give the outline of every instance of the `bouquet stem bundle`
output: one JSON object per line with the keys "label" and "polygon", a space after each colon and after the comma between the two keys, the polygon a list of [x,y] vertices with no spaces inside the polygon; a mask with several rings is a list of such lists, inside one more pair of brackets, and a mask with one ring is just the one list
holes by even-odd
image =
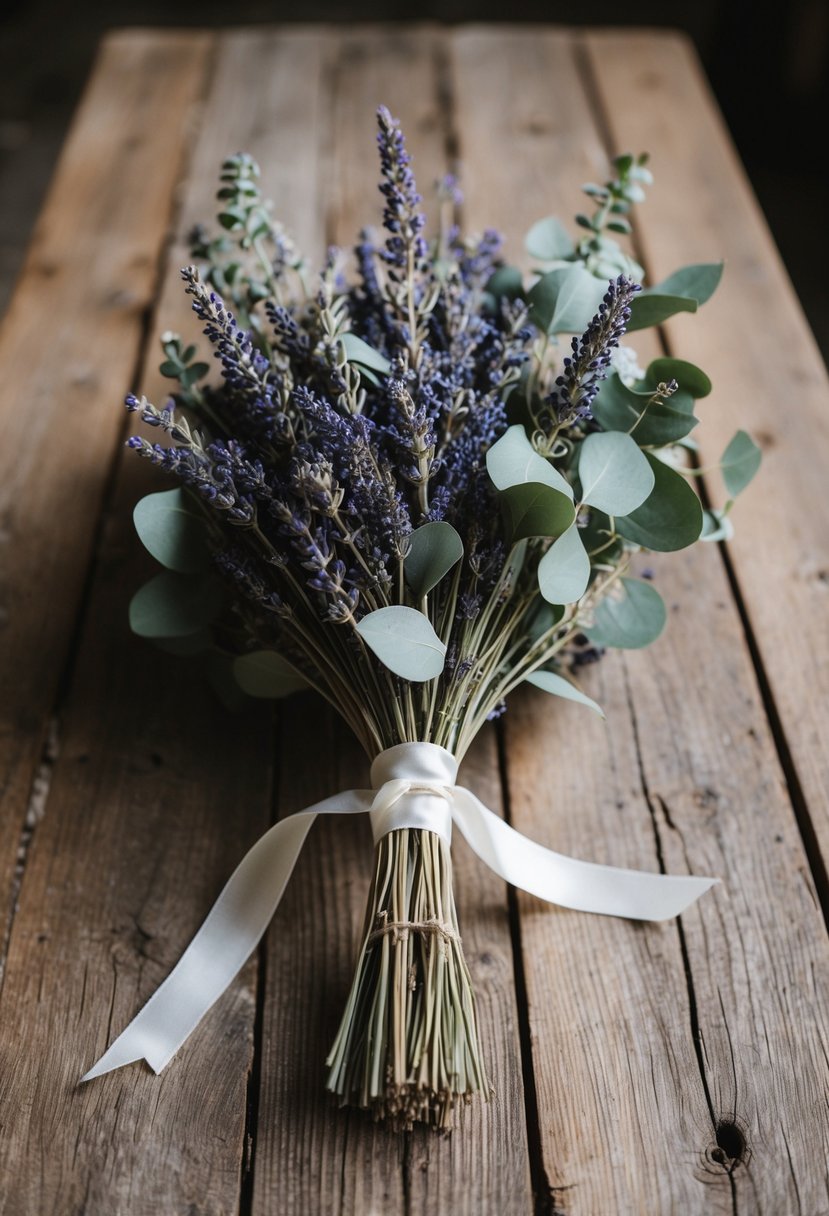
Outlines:
{"label": "bouquet stem bundle", "polygon": [[[136,527],[147,548],[167,569],[138,591],[130,607],[132,627],[170,652],[199,656],[218,690],[275,698],[309,687],[334,705],[372,759],[401,743],[437,745],[459,763],[477,733],[523,682],[602,713],[565,674],[611,647],[639,648],[656,639],[666,622],[666,608],[650,580],[631,577],[633,559],[642,551],[669,551],[728,535],[730,504],[758,468],[759,451],[743,431],[728,444],[721,466],[729,499],[723,511],[704,511],[692,484],[696,400],[712,389],[705,372],[682,360],[661,357],[643,371],[622,336],[703,304],[719,282],[720,264],[689,266],[643,292],[644,271],[614,238],[632,231],[626,216],[651,178],[643,157],[619,156],[611,182],[584,187],[596,211],[576,217],[582,233],[575,241],[554,216],[533,225],[525,244],[537,267],[529,277],[503,262],[497,233],[465,238],[458,224],[459,191],[452,177],[440,184],[441,228],[430,242],[400,126],[383,107],[378,112],[384,240],[364,229],[355,250],[356,271],[347,282],[334,250],[316,281],[259,190],[257,163],[242,153],[222,165],[218,234],[196,229],[184,282],[222,372],[218,385],[205,382],[210,369],[177,334],[164,334],[162,374],[177,382],[173,397],[161,408],[130,395],[126,405],[170,444],[133,435],[127,446],[180,481],[180,488],[147,496],[135,508]],[[478,1039],[475,1002],[459,934],[448,845],[435,831],[405,827],[380,838],[355,979],[328,1063],[330,1092],[404,1128],[419,1120],[446,1129],[456,1100],[489,1091]]]}
{"label": "bouquet stem bundle", "polygon": [[487,1093],[488,1085],[481,1058],[473,987],[463,953],[452,886],[452,868],[448,847],[438,834],[413,828],[390,832],[378,842],[358,964],[338,1034],[328,1058],[328,1088],[342,1103],[361,1107],[403,1129],[420,1120],[444,1131],[450,1127],[456,1098],[467,1100],[476,1092]]}

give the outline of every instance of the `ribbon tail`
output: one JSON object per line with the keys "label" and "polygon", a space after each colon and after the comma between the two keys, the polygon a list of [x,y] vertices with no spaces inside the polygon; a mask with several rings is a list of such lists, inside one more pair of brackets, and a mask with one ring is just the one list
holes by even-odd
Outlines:
{"label": "ribbon tail", "polygon": [[129,1025],[81,1080],[87,1081],[136,1060],[145,1059],[155,1073],[161,1071],[234,978],[261,939],[281,899],[310,828],[318,814],[347,814],[367,811],[374,796],[370,791],[350,790],[334,796],[277,823],[263,835],[242,859],[175,968]]}
{"label": "ribbon tail", "polygon": [[454,790],[453,820],[475,853],[498,875],[514,886],[551,903],[574,910],[647,921],[662,921],[678,916],[719,880],[715,878],[682,875],[674,876],[625,869],[577,860],[554,852],[520,834],[490,810],[467,789],[459,786]]}

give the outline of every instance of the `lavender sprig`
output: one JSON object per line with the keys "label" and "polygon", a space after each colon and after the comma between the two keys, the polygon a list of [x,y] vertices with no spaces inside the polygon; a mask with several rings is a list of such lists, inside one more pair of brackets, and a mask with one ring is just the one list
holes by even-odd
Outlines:
{"label": "lavender sprig", "polygon": [[423,269],[429,248],[423,234],[425,218],[420,210],[422,199],[418,192],[411,168],[411,161],[400,126],[385,106],[379,106],[377,113],[379,129],[377,141],[380,154],[381,172],[380,190],[386,200],[383,215],[384,225],[388,233],[383,258],[389,266],[404,272]]}
{"label": "lavender sprig", "polygon": [[555,387],[544,400],[545,409],[539,418],[541,429],[549,436],[557,427],[591,419],[591,405],[610,369],[612,353],[618,346],[630,319],[632,298],[642,287],[624,275],[619,275],[609,286],[598,311],[583,334],[572,338],[571,355],[564,358],[562,371],[555,380]]}

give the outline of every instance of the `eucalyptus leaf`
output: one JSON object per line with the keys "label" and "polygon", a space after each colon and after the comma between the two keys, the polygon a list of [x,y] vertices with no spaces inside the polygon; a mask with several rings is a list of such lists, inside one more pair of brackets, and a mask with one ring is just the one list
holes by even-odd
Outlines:
{"label": "eucalyptus leaf", "polygon": [[565,605],[578,601],[586,590],[590,577],[590,561],[577,526],[574,522],[551,546],[540,560],[538,568],[539,588],[544,599],[553,604]]}
{"label": "eucalyptus leaf", "polygon": [[608,288],[607,281],[596,277],[579,265],[556,268],[543,275],[529,292],[528,299],[532,307],[531,318],[539,328],[551,334],[562,333],[582,334],[597,313]]}
{"label": "eucalyptus leaf", "polygon": [[599,646],[626,649],[637,649],[648,645],[658,637],[664,628],[667,616],[665,606],[661,596],[651,584],[635,579],[621,578],[619,592],[606,595],[599,603],[595,611],[594,624],[584,630],[592,643]]}
{"label": "eucalyptus leaf", "polygon": [[188,388],[208,374],[210,370],[209,364],[202,362],[196,362],[182,369],[178,378],[184,388]]}
{"label": "eucalyptus leaf", "polygon": [[732,539],[734,532],[734,527],[727,513],[727,509],[710,509],[703,512],[703,526],[700,538],[701,541],[712,542],[726,541]]}
{"label": "eucalyptus leaf", "polygon": [[748,434],[740,429],[734,436],[725,449],[720,463],[725,484],[730,496],[735,497],[747,487],[759,469],[762,457],[761,451]]}
{"label": "eucalyptus leaf", "polygon": [[679,269],[651,289],[646,289],[646,293],[651,292],[659,294],[681,296],[693,299],[701,306],[711,297],[721,281],[724,265],[721,261],[716,263],[693,264]]}
{"label": "eucalyptus leaf", "polygon": [[172,572],[166,571],[157,575],[139,589],[133,597],[129,609],[129,618],[132,631],[140,636],[151,638],[176,638],[198,633],[215,618],[223,605],[223,591],[221,583],[214,577],[194,579]]}
{"label": "eucalyptus leaf", "polygon": [[463,541],[453,526],[444,521],[439,521],[426,524],[414,530],[409,537],[410,547],[404,563],[404,569],[406,580],[414,595],[418,599],[429,593],[463,556]]}
{"label": "eucalyptus leaf", "polygon": [[580,528],[580,536],[589,556],[598,550],[602,551],[598,555],[602,562],[614,563],[619,556],[624,542],[616,533],[610,518],[604,513],[594,508],[589,509],[587,521]]}
{"label": "eucalyptus leaf", "polygon": [[659,324],[679,312],[696,312],[699,306],[708,300],[718,285],[722,275],[723,262],[708,264],[695,264],[681,268],[653,287],[645,288],[633,298],[631,309],[631,317],[627,327],[628,333]]}
{"label": "eucalyptus leaf", "polygon": [[654,291],[647,293],[643,291],[634,296],[631,305],[631,315],[626,328],[627,334],[661,324],[672,316],[682,312],[696,313],[699,304],[694,298]]}
{"label": "eucalyptus leaf", "polygon": [[604,430],[630,432],[639,446],[660,446],[684,439],[699,422],[693,414],[694,401],[690,394],[679,391],[663,401],[648,405],[646,393],[636,392],[624,385],[617,373],[612,373],[602,384],[591,406],[592,414]]}
{"label": "eucalyptus leaf", "polygon": [[136,505],[133,512],[134,525],[142,543],[155,559],[169,569],[182,573],[194,573],[205,569],[211,564],[205,524],[190,508],[182,490],[177,487],[171,490],[153,493],[142,498]]}
{"label": "eucalyptus leaf", "polygon": [[618,432],[595,432],[588,435],[582,443],[579,460],[579,476],[581,481],[583,502],[596,507],[612,516],[628,514],[644,502],[653,489],[654,474],[648,461],[631,436]]}
{"label": "eucalyptus leaf", "polygon": [[501,492],[500,496],[511,533],[513,543],[518,540],[535,536],[548,537],[559,536],[570,527],[576,517],[572,499],[547,484],[539,482],[528,482],[509,487]]}
{"label": "eucalyptus leaf", "polygon": [[573,490],[570,484],[554,466],[534,449],[522,425],[518,424],[509,427],[502,437],[486,451],[487,472],[498,490],[505,490],[512,486],[528,482],[538,482],[549,486],[573,499]]}
{"label": "eucalyptus leaf", "polygon": [[534,643],[545,634],[551,631],[563,618],[566,609],[561,605],[553,605],[546,602],[540,595],[535,597],[532,606],[527,615],[526,629],[530,644]]}
{"label": "eucalyptus leaf", "polygon": [[277,652],[270,650],[261,650],[238,656],[233,663],[233,675],[238,685],[247,695],[258,698],[280,699],[308,687],[307,681]]}
{"label": "eucalyptus leaf", "polygon": [[485,290],[497,300],[503,297],[512,300],[526,296],[521,272],[518,268],[504,265],[495,270],[487,282]]}
{"label": "eucalyptus leaf", "polygon": [[387,359],[357,335],[351,332],[347,332],[339,336],[339,340],[345,349],[346,357],[348,361],[382,374],[388,374],[391,370],[391,365]]}
{"label": "eucalyptus leaf", "polygon": [[662,357],[652,361],[649,365],[643,382],[636,386],[639,391],[653,392],[660,383],[667,383],[675,379],[681,391],[688,394],[695,399],[700,399],[709,395],[712,389],[710,378],[699,368],[687,361],[666,357]]}
{"label": "eucalyptus leaf", "polygon": [[564,677],[552,671],[538,670],[527,676],[525,682],[535,686],[550,694],[579,703],[591,709],[604,719],[606,715],[599,704],[585,694],[576,686]]}
{"label": "eucalyptus leaf", "polygon": [[402,678],[414,682],[422,682],[439,676],[444,668],[446,647],[436,633],[426,615],[410,607],[395,605],[381,608],[367,614],[356,625],[357,631],[365,643],[385,666]]}
{"label": "eucalyptus leaf", "polygon": [[505,405],[507,421],[511,425],[520,425],[522,430],[528,427],[532,428],[534,424],[528,401],[525,393],[520,386],[515,386],[511,392],[506,396]]}
{"label": "eucalyptus leaf", "polygon": [[525,247],[530,256],[542,262],[548,262],[570,258],[575,253],[575,246],[567,230],[560,220],[551,216],[537,221],[531,228],[525,238]]}
{"label": "eucalyptus leaf", "polygon": [[647,499],[635,510],[626,516],[617,516],[615,522],[617,531],[628,540],[652,551],[667,552],[685,548],[699,540],[703,526],[703,513],[699,498],[683,476],[649,453],[644,453],[654,475],[654,487]]}
{"label": "eucalyptus leaf", "polygon": [[225,653],[215,652],[209,655],[205,668],[208,680],[215,694],[227,710],[233,713],[238,713],[244,710],[250,703],[235,678],[233,670],[233,659]]}

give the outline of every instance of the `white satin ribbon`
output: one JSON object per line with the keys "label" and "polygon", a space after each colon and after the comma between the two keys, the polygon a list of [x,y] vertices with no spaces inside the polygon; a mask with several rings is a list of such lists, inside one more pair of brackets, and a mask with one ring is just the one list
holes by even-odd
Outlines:
{"label": "white satin ribbon", "polygon": [[467,788],[455,785],[458,763],[448,751],[431,743],[404,743],[383,751],[375,760],[370,773],[374,790],[352,790],[339,793],[281,821],[264,834],[241,861],[177,965],[129,1025],[83,1078],[83,1082],[141,1058],[158,1074],[234,978],[263,935],[281,899],[308,832],[318,815],[369,813],[375,842],[389,832],[407,827],[437,832],[449,845],[454,822],[476,854],[505,881],[544,900],[571,909],[648,921],[663,921],[681,913],[718,880],[711,878],[661,875],[584,862],[560,855],[521,835],[481,803]]}

